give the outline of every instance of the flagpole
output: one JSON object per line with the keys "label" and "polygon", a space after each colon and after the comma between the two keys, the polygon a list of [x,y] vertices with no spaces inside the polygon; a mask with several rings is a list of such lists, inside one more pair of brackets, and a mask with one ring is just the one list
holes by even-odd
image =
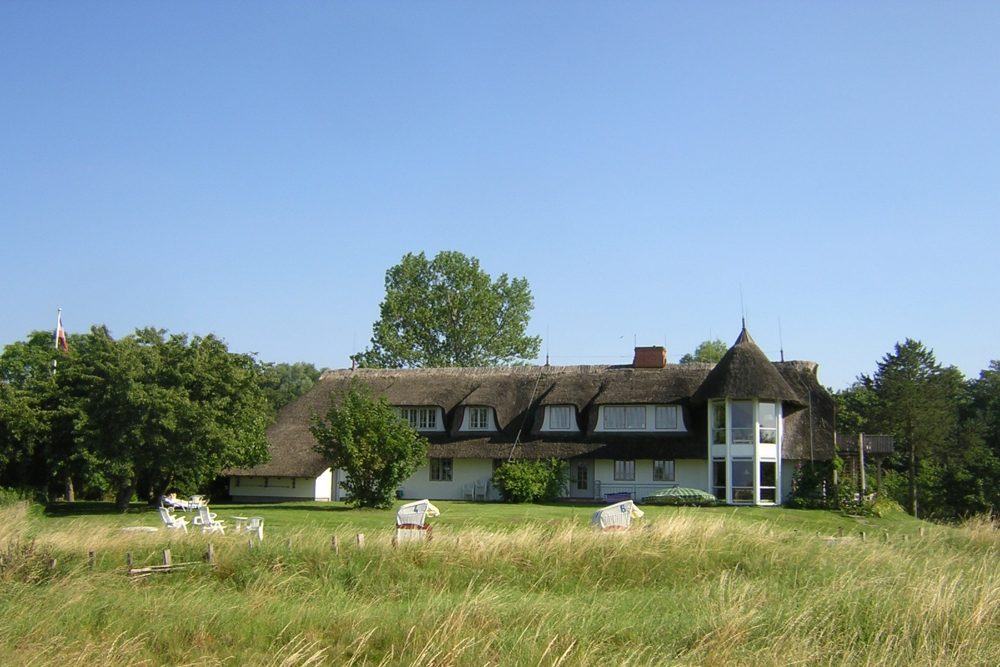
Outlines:
{"label": "flagpole", "polygon": [[54,349],[58,350],[59,344],[59,331],[61,327],[61,315],[62,309],[58,307],[57,312],[57,325],[55,330],[54,341]]}

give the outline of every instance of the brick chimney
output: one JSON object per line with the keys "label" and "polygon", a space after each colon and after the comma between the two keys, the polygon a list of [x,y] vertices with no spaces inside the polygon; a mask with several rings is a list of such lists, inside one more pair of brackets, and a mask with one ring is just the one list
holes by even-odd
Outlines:
{"label": "brick chimney", "polygon": [[634,347],[634,353],[633,368],[663,368],[666,364],[666,348],[661,346],[653,346],[649,347]]}

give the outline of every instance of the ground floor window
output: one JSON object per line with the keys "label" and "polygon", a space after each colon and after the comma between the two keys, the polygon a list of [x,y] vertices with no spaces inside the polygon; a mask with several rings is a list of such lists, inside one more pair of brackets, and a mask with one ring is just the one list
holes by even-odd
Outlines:
{"label": "ground floor window", "polygon": [[452,481],[453,477],[453,458],[430,458],[430,481]]}
{"label": "ground floor window", "polygon": [[576,467],[576,490],[585,491],[589,489],[589,466],[585,463],[578,463]]}
{"label": "ground floor window", "polygon": [[653,481],[667,481],[671,482],[675,480],[674,464],[674,460],[654,460],[653,465]]}
{"label": "ground floor window", "polygon": [[772,461],[761,461],[759,464],[759,484],[760,502],[765,503],[775,503],[777,500],[776,485],[776,462]]}
{"label": "ground floor window", "polygon": [[717,499],[721,501],[726,501],[726,463],[725,459],[714,459],[712,468],[713,486],[712,490]]}
{"label": "ground floor window", "polygon": [[731,467],[732,485],[732,502],[737,503],[755,503],[753,483],[753,461],[750,459],[733,459]]}
{"label": "ground floor window", "polygon": [[616,460],[614,466],[614,480],[619,481],[635,481],[635,460]]}

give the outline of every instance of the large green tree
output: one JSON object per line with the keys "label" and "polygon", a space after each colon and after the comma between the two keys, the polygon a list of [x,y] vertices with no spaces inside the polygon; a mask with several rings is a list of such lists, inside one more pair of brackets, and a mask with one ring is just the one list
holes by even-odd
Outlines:
{"label": "large green tree", "polygon": [[[7,393],[13,399],[0,418],[3,424],[20,424],[17,430],[0,426],[0,450],[17,449],[18,457],[3,456],[8,463],[4,475],[19,474],[22,485],[52,487],[54,480],[76,479],[86,488],[113,494],[119,507],[124,508],[135,493],[152,500],[168,486],[190,491],[202,489],[226,467],[249,467],[267,459],[264,429],[271,413],[264,398],[259,365],[251,356],[231,353],[217,337],[166,336],[162,330],[143,329],[116,341],[104,327],[93,327],[88,334],[71,337],[69,353],[53,352],[51,334],[46,343],[34,334],[27,343],[7,347],[0,362]],[[52,354],[59,355],[57,371],[52,373]],[[6,418],[7,412],[15,412],[16,421]]]}
{"label": "large green tree", "polygon": [[719,338],[712,340],[705,340],[697,346],[693,353],[687,353],[680,358],[679,363],[683,364],[699,362],[704,363],[717,363],[721,360],[728,350],[727,344]]}
{"label": "large green tree", "polygon": [[954,368],[943,369],[937,362],[932,351],[918,341],[907,339],[896,345],[893,353],[887,354],[878,363],[876,372],[870,380],[862,379],[870,385],[875,397],[871,422],[877,431],[894,435],[897,454],[901,457],[907,480],[906,502],[908,511],[916,517],[920,512],[920,486],[918,482],[923,468],[942,459],[947,447],[956,445],[955,438],[958,426],[959,392],[961,388],[961,374]]}
{"label": "large green tree", "polygon": [[458,252],[442,251],[429,261],[424,253],[404,255],[401,262],[387,271],[385,281],[386,294],[380,308],[380,318],[374,325],[370,348],[354,357],[356,362],[369,367],[495,366],[520,362],[534,358],[540,349],[540,338],[525,334],[534,301],[525,278],[509,278],[506,272],[494,280],[480,268],[478,260]]}
{"label": "large green tree", "polygon": [[272,410],[276,412],[284,406],[305,393],[312,387],[323,372],[313,365],[305,362],[296,363],[270,363],[262,365],[262,387],[266,398]]}
{"label": "large green tree", "polygon": [[348,478],[343,482],[350,504],[365,507],[387,507],[391,505],[396,489],[426,459],[427,441],[399,416],[383,397],[373,397],[366,385],[354,381],[340,401],[332,401],[326,417],[314,417],[311,430],[317,441],[316,450],[324,456],[334,468],[344,469]]}

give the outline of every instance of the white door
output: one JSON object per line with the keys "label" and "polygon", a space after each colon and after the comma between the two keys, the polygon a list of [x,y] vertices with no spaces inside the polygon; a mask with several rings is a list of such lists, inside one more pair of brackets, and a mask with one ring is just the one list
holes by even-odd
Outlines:
{"label": "white door", "polygon": [[571,462],[569,484],[570,498],[594,498],[594,461],[578,459]]}

